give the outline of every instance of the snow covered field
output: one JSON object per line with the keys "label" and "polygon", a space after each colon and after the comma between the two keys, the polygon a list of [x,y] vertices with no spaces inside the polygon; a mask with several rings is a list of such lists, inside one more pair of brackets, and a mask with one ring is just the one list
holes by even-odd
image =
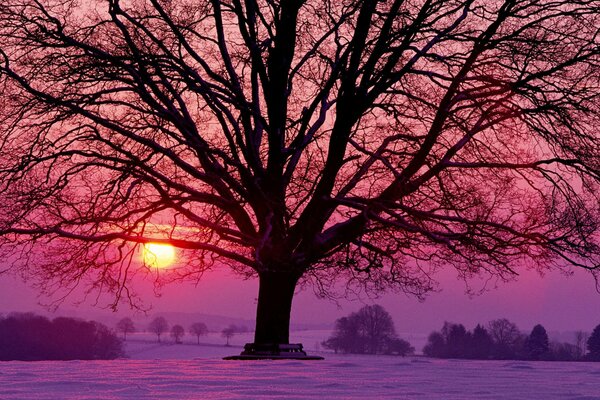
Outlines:
{"label": "snow covered field", "polygon": [[[142,335],[130,339],[127,343],[130,359],[112,361],[26,362],[0,362],[0,399],[253,399],[545,399],[600,400],[600,363],[573,363],[545,362],[432,360],[419,357],[401,358],[324,354],[326,361],[222,361],[221,356],[239,353],[244,337],[234,337],[232,348],[223,346],[224,339],[214,335],[201,338],[201,345],[189,343],[181,345],[159,344]],[[311,344],[307,343],[308,352],[314,353]],[[314,336],[306,334],[307,339]]]}

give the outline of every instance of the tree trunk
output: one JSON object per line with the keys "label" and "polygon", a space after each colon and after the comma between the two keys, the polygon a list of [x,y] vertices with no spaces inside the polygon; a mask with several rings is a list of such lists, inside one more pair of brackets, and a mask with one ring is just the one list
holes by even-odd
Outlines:
{"label": "tree trunk", "polygon": [[259,275],[259,290],[256,321],[255,340],[255,344],[289,344],[289,329],[292,301],[296,284],[298,279],[285,273],[264,273]]}

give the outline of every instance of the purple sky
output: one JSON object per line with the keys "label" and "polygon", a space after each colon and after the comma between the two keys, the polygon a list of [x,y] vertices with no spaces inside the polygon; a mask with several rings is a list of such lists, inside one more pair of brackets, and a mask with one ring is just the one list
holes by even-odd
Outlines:
{"label": "purple sky", "polygon": [[[514,321],[524,332],[529,330],[539,322],[552,331],[592,330],[600,321],[600,295],[596,292],[593,278],[583,271],[578,271],[571,277],[566,277],[556,272],[548,274],[543,278],[531,271],[523,273],[517,282],[502,284],[497,288],[478,296],[470,297],[465,294],[464,285],[450,272],[438,276],[442,292],[433,293],[423,302],[402,294],[387,294],[373,301],[366,299],[364,303],[375,302],[383,305],[393,315],[398,332],[425,333],[441,327],[443,321],[462,322],[470,330],[478,322],[486,323],[492,319],[504,317]],[[158,312],[183,312],[215,314],[250,319],[254,318],[257,284],[256,280],[246,281],[222,271],[207,274],[197,287],[187,283],[172,284],[163,289],[161,298],[153,297],[150,285],[138,289],[146,294],[144,298]],[[359,301],[340,301],[341,309],[331,301],[317,299],[309,289],[296,296],[292,314],[292,323],[327,323],[358,309],[364,304]],[[0,276],[0,312],[15,311],[44,311],[43,307],[39,306],[35,290],[9,276]],[[66,314],[75,307],[69,299],[58,311]],[[88,305],[78,307],[78,313],[99,312]],[[128,313],[127,308],[123,306],[123,312]],[[71,300],[82,300],[76,296]]]}

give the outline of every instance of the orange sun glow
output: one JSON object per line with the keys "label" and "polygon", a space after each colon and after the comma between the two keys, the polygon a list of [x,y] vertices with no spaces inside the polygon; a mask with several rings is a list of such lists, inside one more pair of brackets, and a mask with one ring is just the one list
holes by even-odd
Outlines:
{"label": "orange sun glow", "polygon": [[148,243],[143,246],[143,256],[144,264],[152,268],[162,269],[167,267],[174,263],[175,259],[175,251],[174,247],[168,244]]}

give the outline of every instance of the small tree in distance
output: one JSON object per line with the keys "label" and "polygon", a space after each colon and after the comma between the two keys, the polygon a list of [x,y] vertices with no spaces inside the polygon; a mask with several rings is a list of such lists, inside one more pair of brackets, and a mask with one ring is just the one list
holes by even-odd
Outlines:
{"label": "small tree in distance", "polygon": [[488,328],[489,333],[493,340],[494,344],[493,352],[495,358],[502,359],[510,359],[516,357],[516,345],[519,340],[521,333],[518,328],[517,325],[505,318],[489,321]]}
{"label": "small tree in distance", "polygon": [[550,348],[548,335],[545,329],[541,324],[535,325],[530,334],[527,338],[525,342],[525,350],[527,354],[528,358],[535,360],[541,359],[548,354]]}
{"label": "small tree in distance", "polygon": [[468,348],[470,351],[471,338],[470,334],[462,324],[455,324],[446,322],[442,329],[442,334],[444,337],[446,345],[447,356],[451,358],[462,358],[466,357]]}
{"label": "small tree in distance", "polygon": [[168,324],[165,318],[163,317],[155,317],[150,323],[148,328],[150,332],[152,332],[157,335],[157,339],[160,344],[161,341],[161,335],[167,331],[168,329]]}
{"label": "small tree in distance", "polygon": [[594,329],[588,339],[587,342],[588,355],[587,356],[590,360],[595,361],[600,361],[600,323]]}
{"label": "small tree in distance", "polygon": [[230,346],[230,340],[235,334],[239,333],[238,327],[232,324],[222,330],[222,337],[226,338],[226,346]]}
{"label": "small tree in distance", "polygon": [[129,333],[133,333],[136,331],[135,326],[131,318],[126,317],[117,322],[117,328],[121,333],[122,331],[124,339],[126,342],[127,338],[127,334]]}
{"label": "small tree in distance", "polygon": [[184,329],[181,325],[175,324],[177,325],[172,326],[170,333],[171,337],[174,339],[176,344],[181,344],[182,342],[182,337],[183,337],[185,333]]}
{"label": "small tree in distance", "polygon": [[470,352],[472,357],[476,359],[488,359],[492,348],[493,341],[486,328],[479,324],[478,324],[473,331],[472,338],[472,342]]}
{"label": "small tree in distance", "polygon": [[199,322],[196,323],[195,323],[190,326],[189,333],[195,335],[197,338],[197,344],[200,344],[200,336],[205,336],[208,332],[207,326],[203,323]]}

